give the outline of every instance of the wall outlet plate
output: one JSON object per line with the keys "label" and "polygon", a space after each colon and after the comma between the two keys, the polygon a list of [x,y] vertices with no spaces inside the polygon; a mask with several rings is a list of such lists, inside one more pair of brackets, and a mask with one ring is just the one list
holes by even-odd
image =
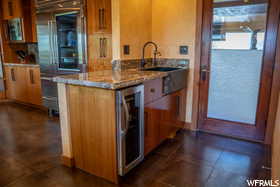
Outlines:
{"label": "wall outlet plate", "polygon": [[180,54],[183,55],[188,55],[188,46],[180,46],[179,49]]}
{"label": "wall outlet plate", "polygon": [[124,55],[129,55],[130,53],[130,46],[128,45],[124,45],[123,51],[124,49]]}

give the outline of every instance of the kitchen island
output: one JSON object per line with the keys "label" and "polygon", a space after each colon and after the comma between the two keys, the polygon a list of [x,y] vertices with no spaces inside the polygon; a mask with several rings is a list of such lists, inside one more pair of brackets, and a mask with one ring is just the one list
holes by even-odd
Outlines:
{"label": "kitchen island", "polygon": [[[92,174],[108,180],[114,183],[118,183],[119,177],[124,175],[130,170],[143,160],[144,156],[154,149],[158,145],[167,138],[173,135],[184,124],[185,108],[185,104],[179,106],[179,103],[185,102],[185,87],[171,94],[163,94],[164,87],[163,80],[170,75],[168,72],[160,71],[146,71],[135,69],[128,69],[130,70],[114,71],[108,70],[56,77],[54,81],[58,83],[58,90],[63,152],[62,157],[63,164],[70,167],[74,166]],[[181,72],[187,72],[186,70],[180,69]]]}

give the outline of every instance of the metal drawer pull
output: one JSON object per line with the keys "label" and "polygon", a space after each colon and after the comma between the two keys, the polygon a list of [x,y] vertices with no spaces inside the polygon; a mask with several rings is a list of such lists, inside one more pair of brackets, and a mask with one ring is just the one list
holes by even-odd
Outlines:
{"label": "metal drawer pull", "polygon": [[31,84],[35,84],[34,78],[34,74],[32,69],[30,69],[29,72],[30,78],[30,82]]}
{"label": "metal drawer pull", "polygon": [[180,96],[176,96],[176,115],[179,116],[180,116]]}
{"label": "metal drawer pull", "polygon": [[11,75],[12,81],[16,82],[14,81],[16,81],[14,70],[12,67],[11,71]]}

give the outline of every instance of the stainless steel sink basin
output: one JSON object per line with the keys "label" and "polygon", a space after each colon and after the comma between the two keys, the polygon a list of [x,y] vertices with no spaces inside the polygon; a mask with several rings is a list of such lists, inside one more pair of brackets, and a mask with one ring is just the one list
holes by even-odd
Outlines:
{"label": "stainless steel sink basin", "polygon": [[142,70],[145,71],[153,71],[168,72],[182,69],[180,68],[166,67],[155,67],[151,68],[147,68]]}

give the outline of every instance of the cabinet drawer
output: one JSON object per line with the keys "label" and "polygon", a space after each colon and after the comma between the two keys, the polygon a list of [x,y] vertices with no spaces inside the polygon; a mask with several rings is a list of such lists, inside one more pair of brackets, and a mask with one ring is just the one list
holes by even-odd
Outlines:
{"label": "cabinet drawer", "polygon": [[145,104],[147,104],[156,100],[162,97],[163,93],[162,94],[163,88],[163,83],[162,78],[158,78],[160,79],[151,80],[144,83],[144,90],[145,88],[144,94],[145,100]]}

